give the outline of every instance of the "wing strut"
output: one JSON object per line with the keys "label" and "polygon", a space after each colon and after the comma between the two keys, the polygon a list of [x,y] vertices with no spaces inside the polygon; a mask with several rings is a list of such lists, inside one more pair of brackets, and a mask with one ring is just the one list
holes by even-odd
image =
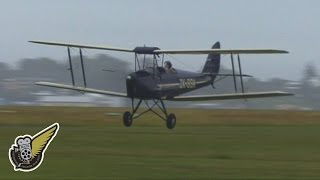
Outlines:
{"label": "wing strut", "polygon": [[234,63],[233,54],[231,54],[231,61],[233,74],[234,86],[236,94],[237,92],[237,86],[236,79],[235,70]]}
{"label": "wing strut", "polygon": [[243,80],[242,72],[241,63],[240,56],[238,53],[237,57],[238,59],[239,71],[240,75],[241,87],[242,93],[244,93],[244,89]]}
{"label": "wing strut", "polygon": [[[84,63],[82,50],[83,49],[79,48],[80,60],[82,72],[83,80],[85,89],[87,87],[86,76],[85,74]],[[72,63],[72,59],[70,49],[70,47],[67,48],[69,63],[69,69],[71,73],[72,83],[73,86],[75,86],[75,81],[73,68]]]}
{"label": "wing strut", "polygon": [[71,73],[72,83],[74,87],[75,85],[75,83],[73,71],[72,62],[71,58],[70,47],[68,47],[68,53],[69,63],[70,69],[69,69]]}
{"label": "wing strut", "polygon": [[80,57],[82,70],[84,85],[85,89],[87,86],[86,79],[84,67],[83,57],[82,53],[82,49],[80,47],[79,49]]}
{"label": "wing strut", "polygon": [[232,70],[232,74],[234,82],[235,93],[237,93],[238,89],[237,86],[237,82],[236,77],[239,76],[240,78],[241,86],[241,90],[243,94],[244,92],[244,88],[243,77],[247,76],[242,74],[242,70],[240,56],[241,55],[237,54],[238,65],[239,71],[239,75],[235,74],[235,65],[234,61],[233,54],[231,54],[231,58]]}

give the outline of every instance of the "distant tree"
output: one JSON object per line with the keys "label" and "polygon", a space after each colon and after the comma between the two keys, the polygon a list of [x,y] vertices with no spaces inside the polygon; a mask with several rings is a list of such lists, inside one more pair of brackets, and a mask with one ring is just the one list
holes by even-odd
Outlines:
{"label": "distant tree", "polygon": [[8,70],[8,68],[7,64],[6,64],[2,62],[0,62],[0,71],[7,70]]}
{"label": "distant tree", "polygon": [[6,78],[10,77],[10,69],[6,63],[0,62],[0,80]]}
{"label": "distant tree", "polygon": [[308,81],[314,78],[318,77],[317,69],[314,63],[307,63],[304,68],[303,73],[303,77],[302,79],[303,83],[308,83]]}

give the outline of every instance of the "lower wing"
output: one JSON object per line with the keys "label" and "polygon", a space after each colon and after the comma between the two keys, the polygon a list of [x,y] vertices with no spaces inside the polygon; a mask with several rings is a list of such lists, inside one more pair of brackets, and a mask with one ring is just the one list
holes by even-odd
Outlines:
{"label": "lower wing", "polygon": [[50,87],[60,88],[65,89],[74,90],[83,92],[94,93],[106,95],[116,96],[121,97],[127,97],[127,94],[125,93],[115,92],[111,91],[107,91],[95,89],[89,88],[80,87],[69,85],[55,83],[49,82],[37,82],[34,84],[38,85]]}
{"label": "lower wing", "polygon": [[229,100],[240,99],[259,98],[271,97],[288,96],[292,96],[293,94],[285,92],[277,91],[271,91],[267,92],[253,92],[247,93],[229,94],[225,94],[211,95],[185,96],[177,96],[166,100],[177,101],[200,101],[219,100]]}
{"label": "lower wing", "polygon": [[[271,91],[267,92],[253,92],[249,93],[227,94],[209,95],[187,96],[178,96],[171,98],[167,98],[164,100],[179,101],[199,101],[220,100],[226,100],[241,99],[260,98],[271,97],[288,96],[292,96],[293,94],[285,92],[277,91]],[[127,94],[125,93],[101,90],[89,88],[80,87],[69,85],[55,83],[49,82],[36,82],[36,85],[66,89],[79,91],[84,92],[101,94],[106,95],[108,95],[120,97],[127,97]]]}

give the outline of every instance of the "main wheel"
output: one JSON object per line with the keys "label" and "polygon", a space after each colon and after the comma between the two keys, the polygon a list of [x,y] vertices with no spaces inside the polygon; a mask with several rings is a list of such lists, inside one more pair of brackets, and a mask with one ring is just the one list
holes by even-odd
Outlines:
{"label": "main wheel", "polygon": [[168,129],[173,129],[175,127],[176,123],[176,118],[174,114],[169,114],[169,116],[167,118],[166,124]]}
{"label": "main wheel", "polygon": [[127,113],[126,111],[123,115],[123,122],[126,127],[130,127],[132,124],[132,117],[131,113],[127,111]]}

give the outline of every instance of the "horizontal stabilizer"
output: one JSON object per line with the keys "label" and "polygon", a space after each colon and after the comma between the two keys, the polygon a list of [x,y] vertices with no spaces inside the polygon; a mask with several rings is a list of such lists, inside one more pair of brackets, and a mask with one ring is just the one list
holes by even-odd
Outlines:
{"label": "horizontal stabilizer", "polygon": [[260,98],[270,97],[287,96],[292,96],[293,94],[285,92],[277,91],[272,91],[268,92],[254,92],[248,93],[228,94],[223,94],[211,95],[185,96],[177,96],[166,100],[177,101],[200,101],[219,100],[228,100],[241,99]]}
{"label": "horizontal stabilizer", "polygon": [[234,76],[238,77],[242,76],[243,77],[254,77],[252,75],[242,74],[243,75],[238,74],[232,75],[234,74],[220,73],[217,74],[213,73],[201,73],[207,75],[211,76],[209,75],[216,76],[225,76],[230,77],[228,76],[233,77]]}
{"label": "horizontal stabilizer", "polygon": [[115,47],[103,46],[85,45],[84,44],[66,43],[59,42],[41,41],[30,41],[28,42],[34,43],[47,45],[58,46],[70,47],[79,48],[91,49],[106,50],[114,51],[129,52],[134,52],[133,49],[119,48]]}
{"label": "horizontal stabilizer", "polygon": [[110,91],[99,90],[97,89],[88,88],[80,87],[69,85],[55,83],[49,82],[37,82],[34,84],[38,85],[50,87],[53,87],[57,88],[73,90],[78,91],[90,93],[93,93],[107,95],[121,97],[127,97],[127,95],[126,93],[122,93]]}

